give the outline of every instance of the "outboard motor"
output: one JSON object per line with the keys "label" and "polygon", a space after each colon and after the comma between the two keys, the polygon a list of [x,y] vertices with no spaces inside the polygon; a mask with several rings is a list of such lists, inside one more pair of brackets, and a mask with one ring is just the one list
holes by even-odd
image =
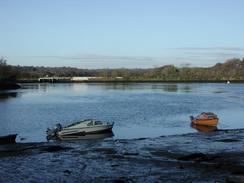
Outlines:
{"label": "outboard motor", "polygon": [[58,132],[59,131],[62,129],[62,125],[59,123],[54,126],[54,130]]}
{"label": "outboard motor", "polygon": [[194,117],[192,116],[190,116],[190,120],[194,120]]}
{"label": "outboard motor", "polygon": [[53,139],[57,139],[57,133],[62,130],[62,125],[59,123],[55,125],[52,129],[48,128],[47,129],[46,131],[47,135],[47,140]]}

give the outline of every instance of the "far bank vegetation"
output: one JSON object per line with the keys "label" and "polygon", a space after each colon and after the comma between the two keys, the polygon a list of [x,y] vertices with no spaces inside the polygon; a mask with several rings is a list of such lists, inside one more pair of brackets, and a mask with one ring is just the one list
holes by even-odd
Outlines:
{"label": "far bank vegetation", "polygon": [[8,65],[6,60],[2,57],[0,60],[0,81],[7,80],[16,80],[27,79],[36,79],[40,77],[48,76],[69,77],[78,76],[101,77],[105,80],[112,80],[115,78],[121,78],[124,80],[133,80],[137,81],[150,80],[175,81],[209,81],[240,80],[244,81],[244,59],[236,59],[236,58],[228,60],[224,63],[219,63],[212,67],[205,68],[201,67],[176,67],[173,65],[166,65],[161,67],[146,69],[128,69],[124,68],[116,69],[81,69],[69,67],[46,67],[24,66],[18,66]]}

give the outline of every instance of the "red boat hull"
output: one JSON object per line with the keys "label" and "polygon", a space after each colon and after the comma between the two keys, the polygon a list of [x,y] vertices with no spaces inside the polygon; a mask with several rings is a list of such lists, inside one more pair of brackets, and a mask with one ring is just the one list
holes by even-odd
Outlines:
{"label": "red boat hull", "polygon": [[218,120],[218,118],[213,118],[215,119],[195,119],[191,120],[192,123],[196,125],[212,126],[217,126]]}

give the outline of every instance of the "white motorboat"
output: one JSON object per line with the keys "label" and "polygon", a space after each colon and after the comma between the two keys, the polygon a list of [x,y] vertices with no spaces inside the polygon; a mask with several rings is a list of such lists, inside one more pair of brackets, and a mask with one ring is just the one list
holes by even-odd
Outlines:
{"label": "white motorboat", "polygon": [[47,129],[47,134],[48,138],[51,138],[63,136],[78,135],[95,134],[107,132],[112,130],[114,123],[104,122],[97,120],[91,119],[88,119],[84,120],[76,122],[64,127],[60,124],[55,125],[53,129]]}

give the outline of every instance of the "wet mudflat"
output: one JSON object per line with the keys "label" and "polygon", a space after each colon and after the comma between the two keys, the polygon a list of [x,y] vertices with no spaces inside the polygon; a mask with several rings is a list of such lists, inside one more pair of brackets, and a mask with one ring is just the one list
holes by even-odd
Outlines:
{"label": "wet mudflat", "polygon": [[178,135],[164,136],[153,138],[127,139],[117,139],[109,138],[93,140],[63,141],[32,143],[19,143],[11,145],[0,145],[0,182],[102,182],[202,182],[244,182],[244,129],[238,130],[226,130],[207,133],[191,133],[183,135]]}

